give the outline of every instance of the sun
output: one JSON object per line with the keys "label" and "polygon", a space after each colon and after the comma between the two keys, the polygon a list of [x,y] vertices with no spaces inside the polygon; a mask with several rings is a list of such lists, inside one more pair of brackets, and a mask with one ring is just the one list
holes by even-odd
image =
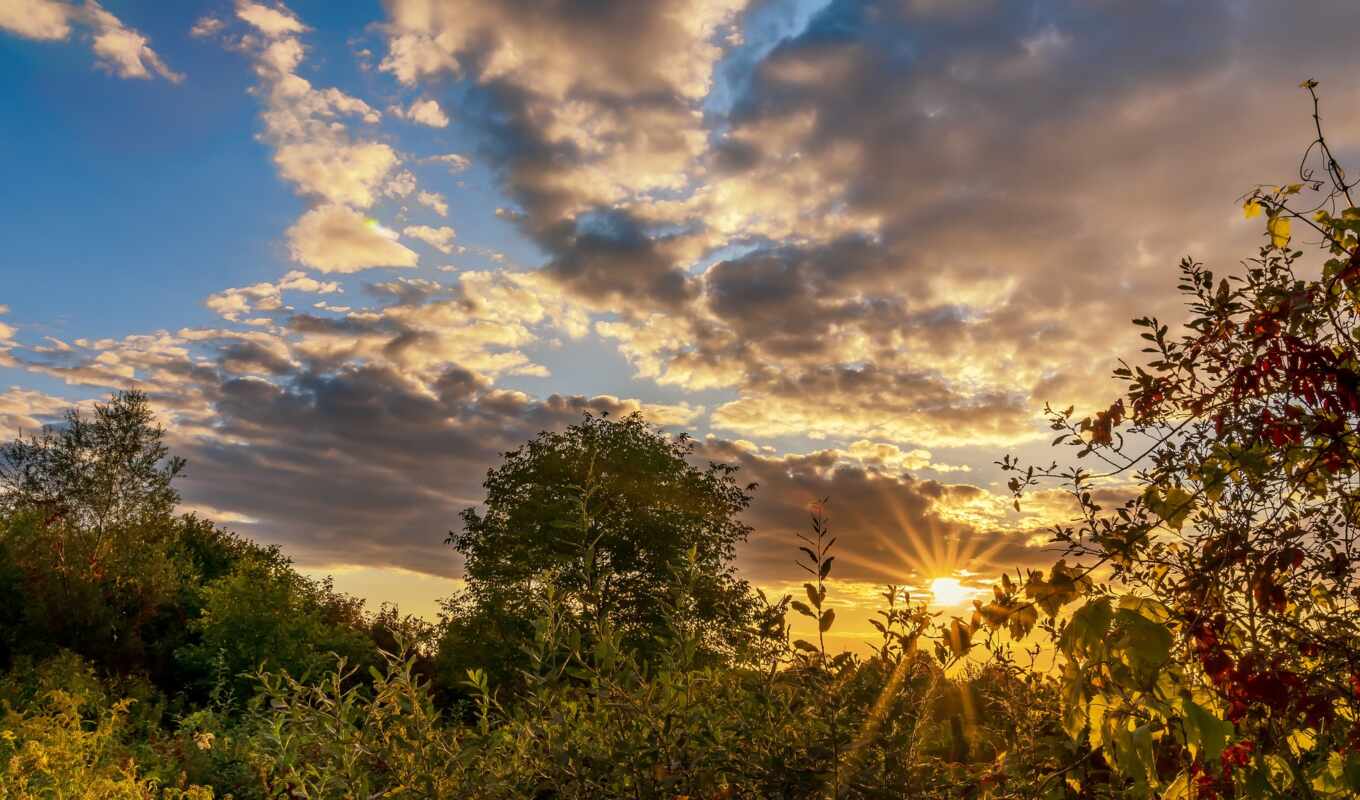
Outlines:
{"label": "sun", "polygon": [[956,578],[948,577],[937,577],[931,581],[929,588],[934,604],[940,606],[956,606],[965,604],[972,596],[972,592],[961,584]]}

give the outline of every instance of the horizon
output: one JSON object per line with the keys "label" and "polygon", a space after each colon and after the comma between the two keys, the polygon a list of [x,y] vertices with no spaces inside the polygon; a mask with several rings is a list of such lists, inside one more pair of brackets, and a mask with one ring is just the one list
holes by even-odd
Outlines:
{"label": "horizon", "polygon": [[280,545],[307,575],[334,575],[338,589],[429,615],[458,584],[459,560],[442,541],[502,453],[591,412],[639,413],[668,432],[694,434],[699,456],[741,465],[740,480],[759,482],[737,567],[758,586],[780,592],[800,584],[792,558],[811,503],[826,496],[840,550],[832,602],[851,611],[834,635],[848,645],[873,635],[865,623],[884,582],[935,591],[943,612],[960,609],[1002,572],[1050,565],[1043,529],[1072,512],[1058,494],[1040,495],[1015,512],[996,460],[1011,452],[1036,462],[1053,457],[1043,404],[1096,409],[1117,394],[1110,370],[1141,347],[1131,318],[1182,319],[1175,264],[1187,254],[1224,273],[1262,241],[1260,225],[1242,217],[1240,198],[1256,185],[1292,176],[1313,131],[1301,79],[1320,81],[1326,122],[1344,163],[1353,152],[1360,94],[1346,32],[1360,7],[1334,2],[991,3],[692,0],[529,9],[511,0],[468,0],[461,9],[414,0],[362,3],[0,1],[0,146],[10,189],[0,201],[6,267],[0,274],[0,416],[7,438],[129,386],[146,391],[188,465],[183,505],[255,540]]}

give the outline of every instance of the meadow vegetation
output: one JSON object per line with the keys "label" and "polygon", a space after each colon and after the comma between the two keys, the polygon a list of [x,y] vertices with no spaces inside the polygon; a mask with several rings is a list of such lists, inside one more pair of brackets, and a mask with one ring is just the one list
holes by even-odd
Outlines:
{"label": "meadow vegetation", "polygon": [[[942,615],[900,587],[885,586],[876,647],[866,654],[830,651],[823,635],[835,626],[835,529],[819,507],[790,551],[808,579],[802,597],[765,598],[733,569],[734,548],[750,533],[740,516],[755,493],[728,464],[695,464],[693,442],[653,430],[641,418],[593,416],[524,444],[487,475],[486,499],[448,540],[465,559],[468,590],[450,599],[438,624],[378,610],[301,575],[278,549],[253,543],[194,515],[178,515],[174,482],[185,466],[169,452],[146,397],[130,390],[0,452],[0,798],[942,798],[1344,798],[1360,794],[1360,342],[1360,209],[1320,130],[1297,184],[1253,190],[1243,212],[1265,224],[1264,245],[1241,269],[1222,276],[1189,259],[1180,268],[1189,317],[1181,330],[1151,318],[1137,320],[1148,358],[1116,369],[1123,395],[1097,412],[1049,411],[1061,458],[1039,466],[1001,457],[1018,508],[1032,492],[1061,487],[1071,496],[1072,519],[1051,531],[1062,558],[1048,570],[1008,573],[964,616]],[[1033,670],[1023,654],[1038,645],[1054,651],[1054,669]],[[808,617],[816,639],[790,635],[792,617]],[[1112,487],[1127,499],[1112,506],[1097,503]]]}

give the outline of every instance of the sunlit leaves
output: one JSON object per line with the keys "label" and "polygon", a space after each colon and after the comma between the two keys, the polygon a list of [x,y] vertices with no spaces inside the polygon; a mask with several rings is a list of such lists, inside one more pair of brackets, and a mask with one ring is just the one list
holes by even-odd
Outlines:
{"label": "sunlit leaves", "polygon": [[1283,249],[1288,245],[1291,235],[1291,220],[1285,216],[1278,215],[1268,218],[1267,229],[1270,236],[1272,247]]}
{"label": "sunlit leaves", "polygon": [[967,655],[972,646],[972,628],[958,619],[953,619],[946,632],[946,642],[951,653],[957,658],[961,658]]}
{"label": "sunlit leaves", "polygon": [[1095,653],[1098,647],[1102,646],[1108,634],[1114,613],[1109,598],[1101,597],[1090,601],[1076,611],[1064,629],[1058,644],[1059,649],[1069,656],[1085,656]]}
{"label": "sunlit leaves", "polygon": [[1220,719],[1213,713],[1197,703],[1188,696],[1182,698],[1180,706],[1187,747],[1192,757],[1209,764],[1217,763],[1226,745],[1234,732],[1233,723]]}
{"label": "sunlit leaves", "polygon": [[1164,488],[1153,484],[1144,491],[1143,500],[1148,509],[1158,517],[1169,527],[1180,531],[1194,508],[1194,495],[1179,486]]}
{"label": "sunlit leaves", "polygon": [[1025,586],[1025,593],[1050,617],[1054,617],[1062,606],[1076,599],[1090,587],[1092,581],[1079,568],[1068,566],[1065,560],[1059,560],[1051,569],[1047,578],[1041,572],[1031,571]]}

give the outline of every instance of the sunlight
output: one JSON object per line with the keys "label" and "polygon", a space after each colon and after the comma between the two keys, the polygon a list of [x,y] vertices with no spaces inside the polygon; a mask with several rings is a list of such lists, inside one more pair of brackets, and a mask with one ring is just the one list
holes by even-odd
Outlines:
{"label": "sunlight", "polygon": [[948,577],[937,577],[931,581],[929,589],[935,605],[944,606],[955,606],[962,605],[971,599],[973,592],[961,584],[956,578]]}

